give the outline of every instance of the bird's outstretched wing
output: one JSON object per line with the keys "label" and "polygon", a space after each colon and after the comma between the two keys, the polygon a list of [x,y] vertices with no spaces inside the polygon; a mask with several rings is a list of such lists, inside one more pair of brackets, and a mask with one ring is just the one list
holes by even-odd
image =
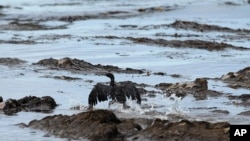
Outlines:
{"label": "bird's outstretched wing", "polygon": [[141,97],[139,92],[137,88],[131,83],[126,83],[128,84],[123,84],[125,85],[121,86],[123,94],[126,95],[127,98],[131,98],[132,100],[136,100],[138,104],[141,104]]}
{"label": "bird's outstretched wing", "polygon": [[100,102],[108,100],[110,97],[111,99],[111,91],[112,87],[110,86],[104,85],[100,83],[96,84],[92,90],[89,95],[88,101],[89,105],[91,105],[92,106],[97,104],[99,100],[99,102]]}

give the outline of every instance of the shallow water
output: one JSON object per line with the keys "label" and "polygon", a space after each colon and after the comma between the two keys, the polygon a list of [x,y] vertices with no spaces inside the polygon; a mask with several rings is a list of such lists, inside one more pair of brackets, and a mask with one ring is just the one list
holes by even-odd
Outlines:
{"label": "shallow water", "polygon": [[[93,75],[82,75],[63,72],[46,70],[42,68],[39,72],[34,72],[35,67],[29,65],[42,59],[53,57],[56,58],[68,57],[82,59],[94,64],[106,64],[118,66],[123,68],[127,67],[145,69],[154,72],[163,72],[169,74],[166,76],[153,76],[148,77],[143,75],[116,74],[117,81],[129,80],[131,81],[153,85],[163,82],[175,82],[190,81],[200,77],[206,77],[213,78],[220,77],[224,74],[242,69],[250,65],[250,51],[242,51],[227,49],[223,51],[210,51],[187,48],[173,48],[150,45],[137,44],[127,40],[119,39],[94,38],[98,36],[139,37],[157,38],[156,33],[163,33],[167,35],[172,35],[175,33],[184,34],[194,34],[199,36],[191,37],[184,37],[179,40],[190,39],[201,39],[205,40],[230,43],[231,44],[250,48],[249,39],[246,38],[233,40],[225,38],[218,38],[219,35],[230,35],[233,33],[215,32],[200,32],[185,30],[177,30],[170,28],[158,28],[140,29],[146,26],[158,25],[171,23],[176,20],[181,20],[196,21],[208,24],[218,25],[236,29],[241,28],[250,29],[250,24],[249,20],[250,6],[245,0],[230,0],[238,5],[235,6],[223,4],[224,1],[212,0],[204,1],[192,0],[154,1],[152,0],[135,2],[130,0],[125,1],[103,0],[92,1],[88,0],[76,0],[72,1],[68,0],[59,1],[44,0],[35,2],[28,0],[12,0],[8,1],[1,1],[0,5],[8,6],[9,8],[0,9],[0,12],[7,15],[0,17],[0,24],[7,23],[13,19],[17,18],[21,20],[30,19],[34,20],[43,19],[60,15],[73,15],[77,13],[93,14],[110,11],[130,11],[131,13],[123,18],[114,17],[106,18],[81,20],[70,23],[56,20],[48,21],[40,21],[41,24],[50,26],[67,25],[66,29],[20,31],[10,30],[2,30],[0,36],[1,40],[7,40],[12,39],[17,41],[30,39],[36,39],[37,44],[13,44],[1,43],[0,50],[0,57],[14,57],[28,61],[26,65],[19,67],[12,67],[0,66],[0,83],[1,95],[4,99],[13,98],[17,99],[29,95],[43,96],[48,95],[52,96],[60,104],[51,115],[56,114],[73,114],[81,111],[74,110],[70,110],[70,107],[80,104],[87,107],[87,97],[94,84],[98,82],[108,82],[107,78]],[[205,120],[213,122],[220,121],[227,121],[233,124],[250,124],[249,117],[236,115],[243,111],[249,110],[249,107],[235,106],[226,97],[212,98],[198,101],[191,97],[186,97],[182,100],[177,98],[171,100],[160,94],[153,98],[147,98],[149,101],[143,101],[143,105],[151,105],[150,109],[142,109],[138,107],[130,111],[126,110],[121,110],[120,107],[111,107],[117,112],[118,116],[155,118],[158,117],[168,119],[168,114],[176,113],[186,118],[194,120]],[[47,137],[44,132],[30,129],[22,129],[14,125],[21,122],[27,123],[34,119],[41,119],[49,114],[20,112],[13,116],[7,116],[0,112],[0,135],[5,140],[66,140],[53,137]],[[209,80],[209,89],[220,91],[234,95],[249,94],[249,89],[232,89],[227,87],[223,82]],[[174,10],[170,11],[158,11],[145,14],[138,14],[137,9],[142,8],[154,7],[156,6],[175,6]],[[44,78],[45,75],[59,76],[63,75],[82,78],[82,80],[72,81],[57,80],[50,78]],[[221,110],[226,110],[230,111],[229,115],[211,112],[215,108]],[[163,114],[153,116],[144,113],[156,110]],[[108,103],[100,103],[95,108],[108,108]],[[121,25],[136,25],[138,28],[122,28]],[[173,78],[168,75],[179,74],[183,77],[177,78]],[[174,37],[168,36],[162,36],[159,38],[168,39],[175,39]],[[53,37],[56,35],[61,35],[59,39]],[[94,80],[93,83],[86,82],[86,80]]]}

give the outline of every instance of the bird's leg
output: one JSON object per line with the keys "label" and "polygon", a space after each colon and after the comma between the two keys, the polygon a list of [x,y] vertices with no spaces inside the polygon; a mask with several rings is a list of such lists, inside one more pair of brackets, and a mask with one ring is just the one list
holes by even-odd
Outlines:
{"label": "bird's leg", "polygon": [[127,109],[131,107],[124,102],[123,105],[123,109]]}
{"label": "bird's leg", "polygon": [[93,105],[89,105],[87,109],[87,111],[92,111],[93,109]]}
{"label": "bird's leg", "polygon": [[116,102],[115,100],[111,100],[110,102],[109,100],[109,109],[110,107],[110,106]]}

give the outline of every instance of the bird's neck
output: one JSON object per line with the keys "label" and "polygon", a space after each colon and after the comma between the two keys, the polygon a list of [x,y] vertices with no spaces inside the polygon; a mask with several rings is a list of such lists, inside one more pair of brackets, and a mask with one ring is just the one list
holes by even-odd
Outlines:
{"label": "bird's neck", "polygon": [[115,86],[115,82],[114,79],[111,79],[110,84],[110,86]]}

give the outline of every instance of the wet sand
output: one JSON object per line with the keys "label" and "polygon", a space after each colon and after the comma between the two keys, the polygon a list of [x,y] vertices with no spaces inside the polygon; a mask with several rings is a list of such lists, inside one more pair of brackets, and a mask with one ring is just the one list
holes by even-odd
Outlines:
{"label": "wet sand", "polygon": [[[0,2],[0,36],[1,52],[0,56],[1,80],[0,86],[4,100],[11,98],[16,99],[31,95],[42,97],[49,95],[60,105],[51,113],[18,112],[15,116],[10,116],[0,113],[1,123],[7,129],[14,131],[21,141],[27,139],[30,135],[37,139],[43,139],[64,140],[65,138],[94,140],[103,137],[109,140],[163,140],[167,139],[206,140],[229,140],[229,124],[249,124],[249,90],[250,86],[249,79],[249,36],[250,28],[248,19],[249,5],[246,1],[217,2],[212,0],[208,2],[183,1],[175,2],[156,1],[139,2],[127,1],[123,3],[116,1],[67,1],[57,2],[43,1],[35,3],[27,0],[19,2]],[[75,125],[70,119],[85,117],[89,114],[86,110],[89,93],[96,83],[108,84],[108,79],[102,75],[110,71],[115,74],[118,83],[130,82],[136,85],[142,97],[142,102],[140,106],[128,101],[132,109],[124,110],[118,104],[108,108],[107,103],[99,103],[92,114],[105,113],[109,115],[119,122],[101,124],[95,120],[93,124],[101,129],[88,135],[87,124],[77,130],[67,129],[62,124],[65,120],[69,121],[70,127]],[[0,135],[13,140],[12,134],[2,130]],[[53,121],[63,126],[53,133],[57,125],[46,126]],[[213,133],[208,138],[207,132]],[[196,129],[204,129],[198,133]],[[87,132],[79,133],[80,129]],[[33,128],[44,130],[42,132]],[[181,125],[183,130],[179,130]],[[198,138],[190,138],[194,136]]]}

